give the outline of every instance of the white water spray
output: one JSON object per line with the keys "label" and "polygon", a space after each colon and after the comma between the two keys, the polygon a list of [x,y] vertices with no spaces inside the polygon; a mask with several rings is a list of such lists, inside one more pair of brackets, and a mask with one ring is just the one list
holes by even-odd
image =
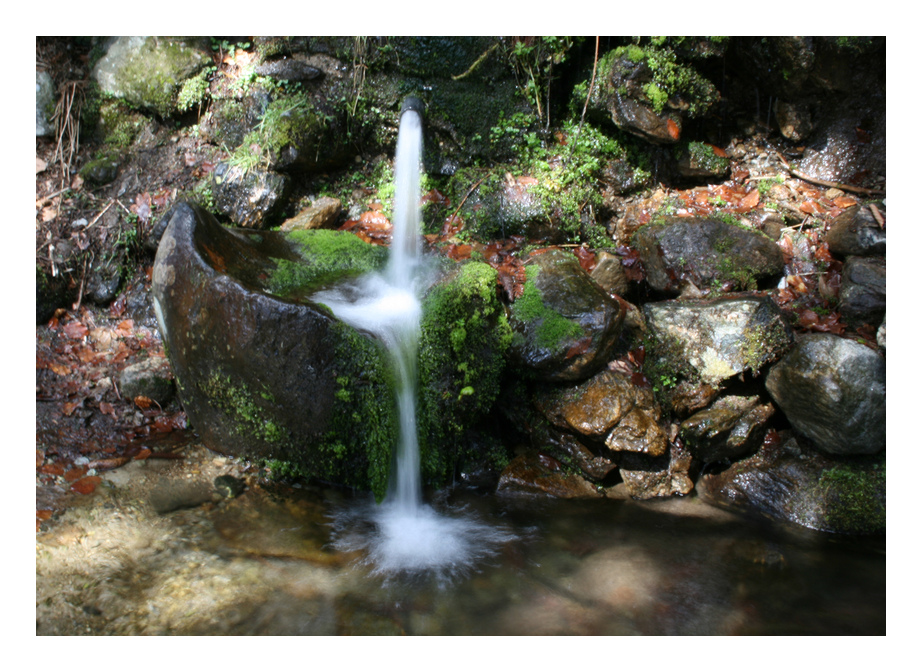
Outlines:
{"label": "white water spray", "polygon": [[466,515],[438,513],[422,501],[416,416],[417,374],[417,352],[421,317],[420,298],[425,283],[420,242],[420,167],[423,137],[421,100],[411,98],[405,101],[399,127],[395,168],[395,194],[392,239],[388,263],[383,274],[370,274],[349,285],[317,293],[313,299],[328,306],[338,318],[355,327],[376,334],[387,347],[396,376],[399,423],[399,440],[387,496],[381,505],[367,505],[339,512],[333,522],[336,548],[347,551],[364,550],[366,561],[375,573],[387,575],[433,572],[444,578],[465,573],[478,561],[495,553],[500,545],[514,539],[514,535],[497,527],[491,527]]}

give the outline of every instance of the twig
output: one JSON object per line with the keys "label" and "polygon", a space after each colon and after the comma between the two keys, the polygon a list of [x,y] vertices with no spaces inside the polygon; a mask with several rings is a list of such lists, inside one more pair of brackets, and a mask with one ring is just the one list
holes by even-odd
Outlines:
{"label": "twig", "polygon": [[867,195],[887,193],[882,190],[869,189],[820,179],[808,176],[793,169],[777,150],[776,154],[791,175],[807,182],[819,185]]}
{"label": "twig", "polygon": [[115,202],[115,199],[112,199],[106,207],[86,226],[84,227],[84,231],[87,230],[95,224],[105,213]]}
{"label": "twig", "polygon": [[461,209],[468,198],[480,185],[486,178],[486,174],[485,176],[476,182],[470,189],[461,201],[458,207],[454,212],[448,219],[452,221]]}
{"label": "twig", "polygon": [[499,43],[495,43],[484,51],[466,71],[459,75],[453,75],[451,80],[457,81],[467,77],[478,67],[482,64],[482,63],[499,45]]}
{"label": "twig", "polygon": [[[593,89],[597,69],[599,45],[599,36],[596,36],[595,45],[595,50],[593,68],[589,87],[582,112],[580,122],[577,133],[577,137],[580,135],[586,113]],[[572,153],[572,144],[570,150]]]}
{"label": "twig", "polygon": [[56,196],[62,194],[70,189],[70,187],[65,187],[45,196],[41,200],[37,201],[37,207],[42,207],[48,202]]}
{"label": "twig", "polygon": [[878,224],[881,229],[885,229],[885,221],[882,215],[874,203],[869,204],[869,208]]}
{"label": "twig", "polygon": [[84,291],[86,271],[87,261],[87,257],[85,256],[78,295],[76,303],[73,306],[72,310],[75,311],[79,310],[82,300],[83,291]]}

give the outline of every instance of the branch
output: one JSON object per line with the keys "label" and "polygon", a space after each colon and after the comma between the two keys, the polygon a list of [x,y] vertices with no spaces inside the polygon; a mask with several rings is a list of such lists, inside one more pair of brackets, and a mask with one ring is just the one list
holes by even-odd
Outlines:
{"label": "branch", "polygon": [[456,81],[465,78],[471,74],[476,68],[480,66],[485,59],[498,47],[499,43],[495,43],[482,53],[468,69],[468,70],[461,74],[452,76],[452,80]]}

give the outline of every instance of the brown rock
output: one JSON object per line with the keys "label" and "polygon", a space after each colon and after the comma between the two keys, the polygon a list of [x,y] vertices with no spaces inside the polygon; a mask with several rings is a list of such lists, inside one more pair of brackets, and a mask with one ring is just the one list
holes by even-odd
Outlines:
{"label": "brown rock", "polygon": [[561,471],[557,471],[543,462],[538,455],[522,455],[515,458],[504,470],[500,477],[497,487],[497,493],[512,494],[543,495],[560,498],[571,498],[600,497],[598,490],[590,483],[576,474],[567,474]]}
{"label": "brown rock", "polygon": [[327,228],[334,224],[342,209],[342,205],[340,199],[329,197],[322,197],[313,202],[311,206],[302,210],[295,216],[286,220],[280,228],[283,232],[321,228]]}

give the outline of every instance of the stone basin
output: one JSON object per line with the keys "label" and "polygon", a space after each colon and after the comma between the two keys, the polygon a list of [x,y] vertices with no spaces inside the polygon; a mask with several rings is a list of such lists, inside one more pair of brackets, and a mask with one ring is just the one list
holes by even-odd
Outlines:
{"label": "stone basin", "polygon": [[267,463],[276,470],[384,492],[396,429],[389,373],[380,343],[334,318],[329,310],[290,289],[278,291],[278,268],[303,258],[294,239],[281,233],[234,230],[221,226],[207,210],[190,203],[178,203],[171,212],[157,252],[153,272],[152,295],[163,338],[186,413],[195,431],[210,450]]}

